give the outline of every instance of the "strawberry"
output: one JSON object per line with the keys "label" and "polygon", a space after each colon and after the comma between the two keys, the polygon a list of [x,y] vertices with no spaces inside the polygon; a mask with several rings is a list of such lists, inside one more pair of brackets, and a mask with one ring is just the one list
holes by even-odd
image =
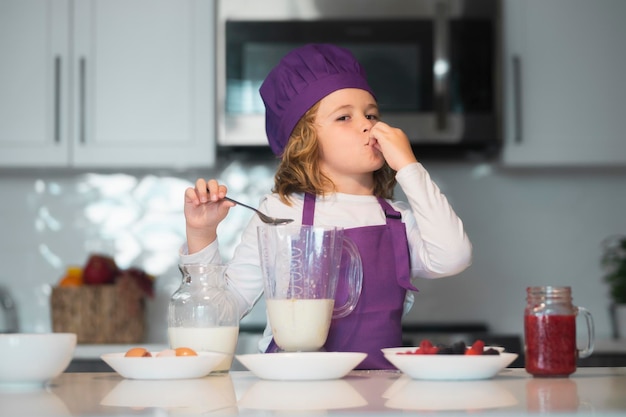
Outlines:
{"label": "strawberry", "polygon": [[434,346],[430,340],[426,339],[425,339],[420,342],[420,344],[419,348],[416,353],[419,352],[419,354],[435,354],[437,353],[439,349],[435,346]]}
{"label": "strawberry", "polygon": [[482,340],[478,340],[474,342],[470,348],[466,350],[465,355],[482,355],[483,353],[485,344]]}
{"label": "strawberry", "polygon": [[422,349],[428,349],[433,347],[433,345],[431,341],[427,339],[425,339],[421,341],[419,346],[421,350]]}
{"label": "strawberry", "polygon": [[472,344],[471,348],[474,349],[482,354],[483,350],[484,350],[485,344],[482,340],[477,340]]}

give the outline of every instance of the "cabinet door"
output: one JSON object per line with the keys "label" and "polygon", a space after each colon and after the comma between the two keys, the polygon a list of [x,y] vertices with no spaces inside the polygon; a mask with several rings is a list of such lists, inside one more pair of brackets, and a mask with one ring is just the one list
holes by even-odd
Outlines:
{"label": "cabinet door", "polygon": [[0,167],[29,165],[34,166],[42,165],[53,166],[66,165],[68,161],[68,105],[69,101],[68,78],[69,61],[68,50],[68,0],[0,0]]}
{"label": "cabinet door", "polygon": [[508,0],[504,2],[506,92],[505,101],[507,110],[506,119],[504,161],[509,165],[605,165],[626,163],[626,82],[622,79],[626,73],[626,49],[623,44],[626,37],[626,0]]}
{"label": "cabinet door", "polygon": [[210,0],[82,0],[74,3],[73,48],[74,97],[73,150],[72,161],[74,166],[132,167],[151,166],[177,167],[206,166],[214,162],[214,116],[213,49],[214,9]]}

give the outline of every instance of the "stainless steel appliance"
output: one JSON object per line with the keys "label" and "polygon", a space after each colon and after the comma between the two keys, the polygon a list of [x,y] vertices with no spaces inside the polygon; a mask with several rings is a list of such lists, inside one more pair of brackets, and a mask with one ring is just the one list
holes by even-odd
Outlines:
{"label": "stainless steel appliance", "polygon": [[265,76],[284,54],[295,47],[306,43],[326,42],[348,47],[365,67],[370,84],[376,93],[383,120],[405,130],[415,148],[444,152],[471,150],[492,153],[498,149],[501,137],[500,62],[500,0],[272,0],[260,2],[255,0],[218,0],[217,72],[218,146],[229,147],[266,145],[264,125],[264,109],[258,90]]}
{"label": "stainless steel appliance", "polygon": [[18,324],[17,309],[15,303],[7,287],[0,285],[0,333],[13,333],[18,332]]}

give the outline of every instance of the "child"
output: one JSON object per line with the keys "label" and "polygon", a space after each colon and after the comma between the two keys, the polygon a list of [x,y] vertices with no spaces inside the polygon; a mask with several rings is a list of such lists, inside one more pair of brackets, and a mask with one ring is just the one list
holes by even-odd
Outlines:
{"label": "child", "polygon": [[[414,303],[412,277],[436,278],[458,274],[470,265],[472,249],[461,222],[422,165],[418,163],[405,134],[381,121],[374,93],[367,83],[364,70],[348,50],[328,44],[310,44],[294,50],[285,56],[269,74],[259,90],[266,107],[266,132],[272,151],[282,159],[276,173],[274,191],[262,200],[259,209],[274,217],[295,219],[295,224],[329,225],[342,227],[359,249],[363,265],[363,288],[355,310],[345,318],[333,320],[325,347],[329,351],[359,351],[368,353],[368,357],[358,366],[362,369],[383,369],[394,368],[380,353],[380,348],[402,346],[401,318]],[[186,219],[187,246],[181,249],[181,263],[201,262],[221,263],[216,228],[234,204],[224,199],[228,188],[214,180],[198,179],[194,187],[186,190],[184,211]],[[263,288],[256,229],[262,222],[253,215],[228,266],[227,277],[229,287],[238,296],[241,316],[245,316],[262,295]],[[259,345],[261,351],[273,350],[270,324]],[[407,196],[408,203],[391,200],[396,181]]]}

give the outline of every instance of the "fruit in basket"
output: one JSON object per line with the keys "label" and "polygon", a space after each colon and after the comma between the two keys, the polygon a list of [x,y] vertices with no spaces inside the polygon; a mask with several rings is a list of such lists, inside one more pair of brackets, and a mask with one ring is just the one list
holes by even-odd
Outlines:
{"label": "fruit in basket", "polygon": [[112,257],[100,254],[91,254],[83,270],[83,282],[88,285],[113,284],[119,273],[119,269]]}
{"label": "fruit in basket", "polygon": [[154,284],[153,286],[154,277],[148,274],[141,269],[135,267],[131,267],[127,269],[120,272],[120,277],[125,277],[127,276],[134,280],[135,282],[144,293],[150,297],[154,297]]}
{"label": "fruit in basket", "polygon": [[64,275],[59,282],[59,287],[77,287],[83,285],[83,273],[82,268],[75,266],[71,266],[67,268],[65,275]]}
{"label": "fruit in basket", "polygon": [[136,267],[131,267],[127,269],[120,269],[113,258],[107,255],[99,254],[91,254],[83,268],[76,266],[71,266],[67,268],[66,272],[59,281],[58,287],[78,287],[84,285],[108,285],[132,281],[147,297],[154,298],[154,283],[155,277]]}

